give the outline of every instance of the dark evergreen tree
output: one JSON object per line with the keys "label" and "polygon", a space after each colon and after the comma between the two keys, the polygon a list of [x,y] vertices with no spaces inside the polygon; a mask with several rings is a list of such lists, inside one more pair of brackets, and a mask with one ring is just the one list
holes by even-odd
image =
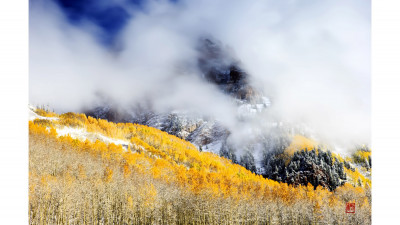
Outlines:
{"label": "dark evergreen tree", "polygon": [[371,156],[368,156],[368,159],[369,167],[372,168],[371,160]]}
{"label": "dark evergreen tree", "polygon": [[221,146],[219,154],[221,156],[231,160],[232,162],[237,164],[238,163],[236,155],[232,147],[229,146],[225,143],[224,142]]}
{"label": "dark evergreen tree", "polygon": [[253,155],[250,151],[246,151],[240,158],[240,165],[241,165],[247,169],[253,172],[256,172],[256,169],[255,160]]}

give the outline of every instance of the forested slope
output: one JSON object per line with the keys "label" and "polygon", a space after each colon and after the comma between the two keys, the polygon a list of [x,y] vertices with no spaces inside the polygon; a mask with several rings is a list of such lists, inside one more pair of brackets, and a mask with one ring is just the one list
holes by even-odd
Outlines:
{"label": "forested slope", "polygon": [[[355,187],[348,183],[333,190],[319,186],[297,184],[293,185],[268,179],[213,153],[198,151],[195,146],[188,142],[151,127],[127,123],[113,123],[79,114],[69,113],[59,115],[41,110],[35,111],[46,119],[37,119],[29,122],[29,215],[31,224],[225,224],[240,223],[263,224],[311,224],[315,223],[340,224],[371,224],[371,198],[369,185]],[[356,214],[345,214],[345,206],[347,202],[356,202]],[[73,137],[67,134],[63,136],[57,133],[65,133],[65,129],[79,130],[82,135]],[[128,145],[118,145],[118,140]]]}

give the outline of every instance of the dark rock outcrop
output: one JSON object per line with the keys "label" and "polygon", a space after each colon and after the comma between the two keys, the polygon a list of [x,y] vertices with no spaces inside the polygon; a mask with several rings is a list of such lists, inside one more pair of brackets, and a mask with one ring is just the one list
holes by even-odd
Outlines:
{"label": "dark rock outcrop", "polygon": [[249,83],[249,75],[240,67],[240,61],[235,58],[232,50],[228,47],[223,46],[221,42],[208,38],[200,39],[198,50],[199,54],[198,65],[206,80],[217,85],[219,89],[237,99],[248,102],[254,101],[261,96]]}

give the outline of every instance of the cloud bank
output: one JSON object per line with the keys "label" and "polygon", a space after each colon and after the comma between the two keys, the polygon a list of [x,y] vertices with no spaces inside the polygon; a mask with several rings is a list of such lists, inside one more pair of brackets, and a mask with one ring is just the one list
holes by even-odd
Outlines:
{"label": "cloud bank", "polygon": [[[63,9],[50,1],[32,1],[30,12],[30,104],[47,104],[58,112],[79,111],[84,107],[97,106],[105,97],[120,107],[126,107],[146,100],[151,102],[155,110],[161,112],[173,109],[195,111],[217,119],[229,129],[238,131],[237,136],[245,136],[248,129],[258,126],[260,120],[281,121],[291,124],[305,124],[316,138],[325,142],[342,145],[370,142],[370,3],[362,0],[350,1],[303,1],[297,0],[275,1],[204,0],[194,1],[143,1],[139,7],[122,0],[110,0],[99,3],[97,7],[106,13],[110,6],[125,9],[124,23],[104,43],[105,28],[95,20],[81,19],[79,23],[72,22]],[[197,65],[198,53],[198,39],[205,36],[213,37],[231,50],[249,76],[251,85],[263,91],[271,99],[272,105],[267,111],[244,123],[237,120],[235,102],[211,84],[204,81]]]}

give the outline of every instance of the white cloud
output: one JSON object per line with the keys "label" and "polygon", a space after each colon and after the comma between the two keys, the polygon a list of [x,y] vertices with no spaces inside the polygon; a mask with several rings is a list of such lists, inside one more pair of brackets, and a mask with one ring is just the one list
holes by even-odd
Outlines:
{"label": "white cloud", "polygon": [[208,34],[231,48],[250,77],[252,85],[262,89],[273,101],[269,112],[259,116],[265,119],[272,118],[293,123],[307,124],[321,140],[334,143],[369,142],[370,124],[370,3],[363,1],[263,1],[201,0],[197,1],[182,1],[176,4],[168,1],[149,1],[142,12],[131,9],[134,15],[118,39],[123,49],[116,54],[99,45],[93,37],[97,26],[88,23],[83,29],[69,25],[56,7],[47,5],[45,10],[40,7],[31,7],[30,24],[30,102],[36,104],[47,104],[59,111],[76,111],[95,102],[99,91],[121,105],[128,105],[146,98],[153,102],[158,111],[175,108],[199,111],[218,118],[229,128],[244,131],[243,126],[257,126],[259,118],[246,124],[236,121],[233,102],[213,86],[202,81],[196,67],[197,59],[196,49],[198,38]]}

